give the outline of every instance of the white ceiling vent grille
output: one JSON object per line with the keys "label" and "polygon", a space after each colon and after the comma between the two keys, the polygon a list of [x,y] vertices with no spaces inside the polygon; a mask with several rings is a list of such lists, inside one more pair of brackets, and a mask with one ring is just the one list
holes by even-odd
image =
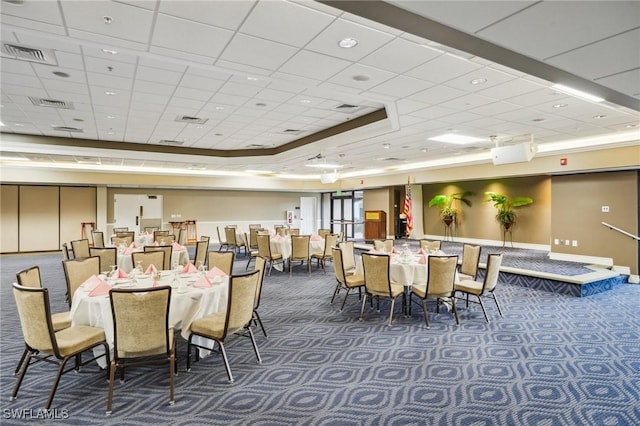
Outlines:
{"label": "white ceiling vent grille", "polygon": [[73,103],[65,101],[52,99],[39,98],[33,97],[29,97],[30,101],[36,106],[49,107],[53,108],[66,109],[74,109]]}
{"label": "white ceiling vent grille", "polygon": [[296,129],[287,129],[282,132],[282,133],[287,134],[297,135],[303,132],[302,130]]}
{"label": "white ceiling vent grille", "polygon": [[5,54],[9,55],[19,60],[25,60],[44,64],[57,66],[58,65],[54,50],[37,48],[17,44],[3,43],[2,50]]}
{"label": "white ceiling vent grille", "polygon": [[208,120],[208,118],[202,118],[190,116],[177,116],[175,120],[176,122],[180,122],[194,124],[205,124]]}
{"label": "white ceiling vent grille", "polygon": [[184,143],[184,141],[170,140],[169,140],[164,139],[159,141],[160,144],[165,145],[178,146],[182,146]]}
{"label": "white ceiling vent grille", "polygon": [[70,132],[75,133],[83,133],[83,129],[75,127],[58,125],[52,125],[52,129],[58,131]]}
{"label": "white ceiling vent grille", "polygon": [[360,106],[345,103],[335,107],[335,109],[339,112],[347,113],[351,114],[359,111],[365,108]]}
{"label": "white ceiling vent grille", "polygon": [[269,145],[261,144],[257,144],[253,143],[255,144],[249,144],[245,146],[245,148],[254,149],[263,149],[271,147]]}

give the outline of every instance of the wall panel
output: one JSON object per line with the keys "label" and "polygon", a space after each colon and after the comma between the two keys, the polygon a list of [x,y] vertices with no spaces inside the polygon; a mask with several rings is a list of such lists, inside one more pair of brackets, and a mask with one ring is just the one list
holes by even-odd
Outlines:
{"label": "wall panel", "polygon": [[16,252],[19,250],[18,243],[19,221],[18,210],[18,186],[12,185],[2,185],[0,188],[0,252],[5,253]]}
{"label": "wall panel", "polygon": [[19,193],[19,213],[20,217],[19,236],[19,247],[20,251],[36,251],[57,250],[60,248],[59,233],[60,218],[59,213],[59,187],[39,186],[20,186]]}
{"label": "wall panel", "polygon": [[[96,187],[60,187],[60,238],[61,242],[68,242],[81,238],[81,222],[96,222],[97,213],[96,210]],[[91,239],[90,234],[84,237]]]}

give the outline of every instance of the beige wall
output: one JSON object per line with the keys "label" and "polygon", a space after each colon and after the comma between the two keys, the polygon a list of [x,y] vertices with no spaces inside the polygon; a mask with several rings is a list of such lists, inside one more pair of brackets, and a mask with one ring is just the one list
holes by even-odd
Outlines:
{"label": "beige wall", "polygon": [[[82,238],[81,225],[82,222],[92,222],[96,223],[97,212],[96,201],[96,187],[60,187],[60,245],[64,242],[68,242]],[[89,227],[85,233],[85,237],[91,241],[91,236],[89,233]]]}
{"label": "beige wall", "polygon": [[394,221],[393,214],[394,210],[393,209],[393,188],[380,188],[378,189],[370,189],[363,191],[363,207],[364,211],[371,210],[380,210],[385,211],[387,218],[387,235],[394,235],[393,225]]}
{"label": "beige wall", "polygon": [[55,250],[60,248],[59,239],[59,187],[55,186],[19,186],[19,251],[36,251]]}
{"label": "beige wall", "polygon": [[19,215],[18,196],[18,186],[12,185],[2,185],[0,188],[0,252],[17,252],[19,248],[18,245]]}
{"label": "beige wall", "polygon": [[[639,184],[638,171],[613,172],[560,176],[553,177],[551,195],[553,211],[551,222],[552,251],[556,253],[577,254],[598,257],[612,258],[615,265],[630,266],[633,274],[638,274],[638,241],[603,226],[600,222],[605,222],[636,236],[640,233],[638,227],[638,198]],[[555,245],[555,239],[571,241],[571,245]],[[602,212],[602,206],[609,206],[609,213]],[[572,244],[575,239],[577,247]]]}

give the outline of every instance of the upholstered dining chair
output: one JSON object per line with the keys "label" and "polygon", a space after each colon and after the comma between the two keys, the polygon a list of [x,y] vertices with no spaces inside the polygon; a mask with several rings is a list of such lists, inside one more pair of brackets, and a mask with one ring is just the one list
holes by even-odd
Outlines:
{"label": "upholstered dining chair", "polygon": [[174,405],[174,381],[176,360],[175,353],[175,338],[173,328],[169,328],[169,317],[171,294],[171,286],[159,286],[161,287],[138,289],[112,289],[109,293],[113,322],[114,340],[113,345],[114,349],[109,370],[109,384],[106,414],[110,415],[112,411],[112,401],[116,370],[120,367],[122,375],[126,366],[155,363],[169,363],[169,375],[170,405]]}
{"label": "upholstered dining chair", "polygon": [[228,248],[233,250],[238,255],[240,251],[242,247],[247,255],[247,248],[244,242],[238,239],[236,232],[238,228],[232,227],[225,227],[225,236]]}
{"label": "upholstered dining chair", "polygon": [[377,251],[381,251],[387,253],[391,253],[393,249],[394,245],[394,240],[392,239],[386,239],[384,240],[374,240],[374,249]]}
{"label": "upholstered dining chair", "polygon": [[[21,287],[42,288],[41,276],[39,267],[38,265],[19,271],[16,275],[17,282]],[[58,331],[71,326],[71,318],[70,311],[63,311],[65,312],[53,313],[51,315],[51,320],[54,331]],[[28,346],[24,352],[13,374],[17,375],[21,366],[28,354]]]}
{"label": "upholstered dining chair", "polygon": [[248,269],[250,265],[251,261],[257,259],[259,256],[259,251],[257,247],[257,238],[256,240],[257,232],[257,228],[250,229],[253,235],[253,237],[248,236],[246,232],[244,235],[245,235],[245,240],[250,242],[252,237],[255,241],[255,247],[252,246],[252,243],[249,244],[249,248],[248,253],[249,258],[246,265],[245,270],[249,270]]}
{"label": "upholstered dining chair", "polygon": [[331,230],[329,229],[322,228],[318,229],[317,233],[320,237],[324,239],[326,236],[327,235],[331,234]]}
{"label": "upholstered dining chair", "polygon": [[302,266],[306,261],[308,276],[311,272],[310,255],[309,243],[310,245],[310,235],[302,235],[304,236],[296,235],[291,235],[291,256],[289,260],[289,272],[290,276],[292,275],[293,263],[295,261],[299,261]]}
{"label": "upholstered dining chair", "polygon": [[472,300],[470,302],[479,303],[483,311],[484,316],[487,324],[489,321],[483,300],[484,296],[493,299],[500,315],[502,317],[502,312],[494,291],[495,291],[498,282],[500,269],[503,258],[503,254],[497,253],[487,255],[487,265],[483,281],[467,280],[461,281],[454,286],[455,293],[460,292],[466,295],[466,307],[468,307],[469,300],[469,296],[472,295],[476,297],[477,301]]}
{"label": "upholstered dining chair", "polygon": [[165,259],[165,253],[162,251],[149,251],[145,252],[132,252],[132,263],[135,268],[139,261],[141,267],[143,271],[146,271],[152,263],[158,271],[165,269],[164,265]]}
{"label": "upholstered dining chair", "polygon": [[119,238],[125,238],[128,242],[128,244],[131,244],[135,239],[135,232],[133,231],[124,231],[122,232],[117,232],[116,231],[115,236]]}
{"label": "upholstered dining chair", "polygon": [[167,234],[169,235],[160,235],[158,236],[156,241],[159,245],[163,246],[170,245],[176,241],[176,237],[172,234]]}
{"label": "upholstered dining chair", "polygon": [[92,256],[78,259],[64,260],[63,265],[67,287],[67,293],[68,303],[70,307],[75,293],[79,286],[85,282],[86,280],[94,275],[98,276],[101,272],[101,266],[100,257],[96,256]]}
{"label": "upholstered dining chair", "polygon": [[103,248],[105,247],[104,240],[104,236],[103,232],[99,231],[92,231],[92,233],[93,247],[98,248]]}
{"label": "upholstered dining chair", "polygon": [[159,251],[163,253],[163,263],[161,269],[168,270],[172,268],[171,262],[172,250],[172,245],[159,245],[157,246],[144,246],[144,252],[150,252]]}
{"label": "upholstered dining chair", "polygon": [[260,317],[258,311],[259,306],[262,292],[262,288],[266,271],[266,260],[261,257],[257,257],[255,263],[255,268],[254,270],[259,272],[258,283],[256,289],[256,294],[254,304],[253,317],[252,319],[254,324],[258,324],[260,327],[265,337],[268,337],[266,330]]}
{"label": "upholstered dining chair", "polygon": [[354,241],[347,241],[345,242],[340,242],[338,245],[342,252],[343,266],[346,275],[350,275],[356,273],[356,265],[355,256]]}
{"label": "upholstered dining chair", "polygon": [[434,251],[441,250],[441,241],[439,240],[433,240],[433,241],[425,239],[421,239],[420,242],[420,248],[425,249],[423,250]]}
{"label": "upholstered dining chair", "polygon": [[193,260],[193,264],[197,267],[201,265],[206,265],[207,259],[209,244],[208,240],[202,240],[196,242],[195,255]]}
{"label": "upholstered dining chair", "polygon": [[459,272],[459,280],[476,280],[478,271],[478,267],[481,253],[481,246],[477,245],[464,244],[463,247],[462,258],[460,267]]}
{"label": "upholstered dining chair", "polygon": [[[208,347],[194,343],[194,337],[200,337],[214,341],[213,346],[217,343],[225,365],[229,383],[234,383],[225,348],[225,342],[228,336],[235,334],[250,337],[258,363],[262,363],[258,349],[251,326],[253,316],[256,293],[260,272],[256,270],[242,275],[235,275],[230,277],[227,301],[227,306],[225,311],[212,314],[195,320],[191,325],[191,332],[188,339],[187,356],[187,371],[191,371],[191,351],[193,346],[208,350],[214,350],[215,347]],[[195,360],[199,360],[199,351],[195,350]]]}
{"label": "upholstered dining chair", "polygon": [[426,327],[430,328],[426,303],[428,299],[436,299],[436,312],[439,312],[439,308],[442,303],[451,301],[452,306],[452,310],[457,327],[459,324],[459,320],[453,295],[454,291],[454,283],[458,259],[456,254],[451,256],[428,256],[428,275],[426,285],[414,284],[411,291],[410,298],[410,304],[414,295],[421,301]]}
{"label": "upholstered dining chair", "polygon": [[403,285],[392,281],[390,277],[390,256],[387,254],[362,253],[362,258],[364,270],[365,288],[365,293],[361,305],[360,319],[362,321],[367,297],[367,295],[377,298],[379,308],[379,300],[381,297],[390,299],[391,303],[388,326],[392,324],[395,302],[398,296],[403,296],[403,307],[405,304],[405,294]]}
{"label": "upholstered dining chair", "polygon": [[129,227],[114,227],[113,230],[114,233],[127,232],[129,231],[128,228]]}
{"label": "upholstered dining chair", "polygon": [[72,250],[74,254],[74,258],[82,258],[90,256],[89,249],[90,245],[88,239],[77,240],[71,241]]}
{"label": "upholstered dining chair", "polygon": [[298,228],[291,228],[288,230],[288,234],[292,236],[296,235],[294,236],[300,235],[300,229]]}
{"label": "upholstered dining chair", "polygon": [[157,230],[153,232],[154,238],[154,242],[159,240],[157,239],[162,236],[167,236],[170,234],[169,230]]}
{"label": "upholstered dining chair", "polygon": [[106,272],[110,271],[112,266],[117,266],[117,249],[114,247],[102,248],[90,247],[89,250],[91,256],[96,256],[100,258],[100,264],[102,269],[104,270],[100,272]]}
{"label": "upholstered dining chair", "polygon": [[25,344],[28,350],[26,359],[22,362],[19,374],[13,389],[11,400],[16,398],[23,380],[30,365],[40,361],[44,361],[59,365],[45,408],[49,409],[53,400],[62,374],[72,369],[65,370],[68,360],[75,359],[75,370],[97,359],[97,356],[80,363],[80,354],[97,346],[102,346],[104,350],[104,355],[109,364],[109,349],[103,329],[84,325],[78,326],[72,326],[56,331],[52,323],[49,296],[46,288],[26,287],[13,283],[13,291]]}
{"label": "upholstered dining chair", "polygon": [[69,252],[68,246],[67,243],[63,243],[61,246],[61,248],[63,256],[63,260],[68,260],[71,258]]}
{"label": "upholstered dining chair", "polygon": [[270,236],[269,234],[260,234],[260,232],[257,236],[258,244],[259,256],[267,260],[269,267],[268,275],[270,275],[274,263],[282,263],[284,267],[285,260],[281,253],[272,253],[271,249]]}
{"label": "upholstered dining chair", "polygon": [[111,236],[111,242],[112,246],[118,247],[125,246],[123,247],[128,247],[131,245],[132,241],[131,239],[127,237],[123,237]]}
{"label": "upholstered dining chair", "polygon": [[208,252],[208,258],[207,263],[209,270],[210,270],[216,267],[223,271],[227,275],[232,276],[235,253],[231,251],[227,252]]}
{"label": "upholstered dining chair", "polygon": [[226,240],[222,238],[222,235],[221,235],[219,226],[216,227],[219,244],[218,252],[222,251],[223,247],[225,250],[225,251],[229,249],[229,246]]}
{"label": "upholstered dining chair", "polygon": [[334,234],[329,234],[325,236],[325,242],[324,249],[322,253],[315,253],[311,254],[311,260],[317,260],[318,265],[322,267],[324,273],[326,273],[325,265],[326,261],[333,261],[333,248],[337,245],[338,235]]}
{"label": "upholstered dining chair", "polygon": [[334,270],[337,284],[330,302],[333,303],[335,298],[341,289],[346,289],[346,293],[340,309],[342,312],[348,296],[351,289],[358,288],[360,297],[365,283],[363,274],[353,274],[349,275],[345,274],[342,249],[337,248],[332,248],[332,254],[334,262]]}

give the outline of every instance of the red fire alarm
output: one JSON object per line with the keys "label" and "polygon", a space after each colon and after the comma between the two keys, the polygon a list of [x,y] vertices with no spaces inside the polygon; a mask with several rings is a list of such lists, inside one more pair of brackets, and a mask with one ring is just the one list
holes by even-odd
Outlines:
{"label": "red fire alarm", "polygon": [[568,162],[567,158],[561,158],[560,160],[560,164],[561,166],[565,166],[569,163]]}

